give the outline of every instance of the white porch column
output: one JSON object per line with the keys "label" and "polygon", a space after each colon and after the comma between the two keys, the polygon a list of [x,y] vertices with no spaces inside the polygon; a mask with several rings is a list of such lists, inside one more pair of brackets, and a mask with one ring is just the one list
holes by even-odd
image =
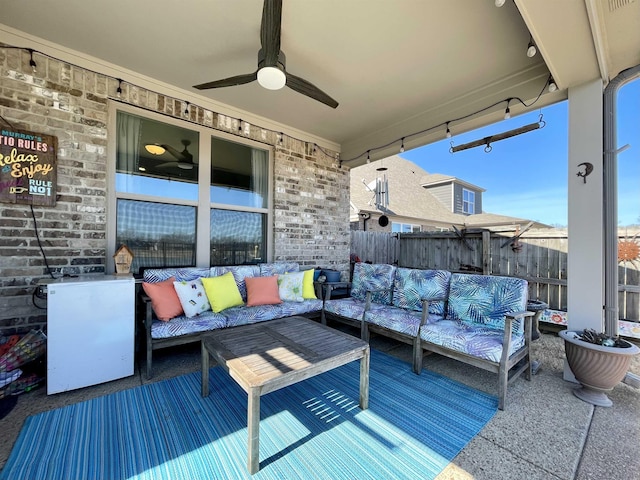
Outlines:
{"label": "white porch column", "polygon": [[[604,247],[603,212],[603,83],[599,79],[569,89],[568,118],[568,253],[567,297],[568,327],[572,330],[581,330],[585,328],[592,328],[599,332],[604,330]],[[583,163],[593,164],[593,172],[585,178],[577,176],[577,172],[586,172]]]}

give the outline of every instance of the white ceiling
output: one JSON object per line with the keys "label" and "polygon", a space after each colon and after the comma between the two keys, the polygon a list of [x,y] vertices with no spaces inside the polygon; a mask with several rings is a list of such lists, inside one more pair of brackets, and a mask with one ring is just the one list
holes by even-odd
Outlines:
{"label": "white ceiling", "polygon": [[[500,9],[490,0],[283,0],[281,49],[287,54],[287,70],[313,83],[341,103],[335,110],[286,88],[268,92],[256,83],[205,91],[193,90],[194,85],[256,70],[263,0],[112,0],[100,2],[83,0],[0,0],[0,41],[64,57],[70,51],[109,66],[125,80],[148,78],[162,89],[169,85],[177,98],[209,104],[216,112],[247,119],[265,119],[288,132],[306,132],[321,144],[340,145],[342,159],[358,158],[350,165],[362,164],[369,149],[372,160],[398,153],[399,139],[405,135],[407,149],[443,138],[444,126],[416,136],[409,135],[473,113],[506,98],[517,97],[529,105],[543,90],[550,71],[561,89],[553,94],[544,92],[533,109],[567,98],[567,88],[601,77],[606,82],[623,70],[640,64],[640,1],[634,0],[508,0]],[[506,107],[504,103],[468,120],[451,122],[452,131],[459,132],[500,120]],[[530,33],[538,44],[539,54],[529,59],[525,54]],[[513,115],[526,110],[515,100],[510,107]]]}

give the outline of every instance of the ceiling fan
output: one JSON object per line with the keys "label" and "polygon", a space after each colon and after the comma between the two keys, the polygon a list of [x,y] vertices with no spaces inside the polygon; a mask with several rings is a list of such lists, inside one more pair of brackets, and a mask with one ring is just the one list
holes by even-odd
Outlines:
{"label": "ceiling fan", "polygon": [[177,167],[182,169],[189,170],[193,169],[195,165],[192,154],[188,151],[188,147],[192,141],[184,139],[181,142],[184,148],[181,152],[170,145],[166,144],[149,144],[145,145],[145,149],[150,153],[154,155],[162,155],[165,151],[172,155],[176,159],[175,161],[167,162],[157,165],[157,168]]}
{"label": "ceiling fan", "polygon": [[260,85],[268,89],[275,90],[282,89],[285,85],[295,91],[325,104],[332,108],[338,107],[338,102],[309,82],[286,71],[286,55],[280,50],[281,34],[281,24],[282,0],[265,0],[263,10],[260,35],[261,39],[261,48],[258,53],[258,68],[255,72],[231,77],[194,86],[194,88],[201,90],[240,85],[257,80]]}

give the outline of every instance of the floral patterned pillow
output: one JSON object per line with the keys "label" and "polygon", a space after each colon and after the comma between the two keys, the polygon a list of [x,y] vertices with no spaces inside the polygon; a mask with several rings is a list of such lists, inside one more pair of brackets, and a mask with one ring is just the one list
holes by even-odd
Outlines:
{"label": "floral patterned pillow", "polygon": [[294,273],[287,273],[278,276],[278,285],[280,298],[284,301],[291,301],[300,302],[304,301],[303,294],[303,284],[304,272],[298,272]]}
{"label": "floral patterned pillow", "polygon": [[186,316],[188,317],[192,317],[211,309],[208,299],[201,281],[199,278],[191,281],[178,281],[174,282],[174,287]]}

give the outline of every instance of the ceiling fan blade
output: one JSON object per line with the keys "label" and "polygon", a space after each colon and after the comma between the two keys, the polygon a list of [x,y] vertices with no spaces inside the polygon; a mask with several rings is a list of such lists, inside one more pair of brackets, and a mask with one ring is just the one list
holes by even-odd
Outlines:
{"label": "ceiling fan blade", "polygon": [[192,87],[201,90],[224,87],[241,85],[244,84],[249,83],[257,79],[257,71],[250,74],[245,74],[231,77],[198,85]]}
{"label": "ceiling fan blade", "polygon": [[261,25],[261,44],[264,55],[264,66],[277,66],[278,58],[280,52],[281,30],[282,0],[265,0],[263,8],[263,13]]}
{"label": "ceiling fan blade", "polygon": [[156,168],[165,168],[175,166],[177,166],[178,162],[174,161],[170,162],[165,162],[156,166]]}
{"label": "ceiling fan blade", "polygon": [[190,153],[187,151],[185,156],[185,151],[181,152],[176,149],[170,145],[165,144],[161,145],[161,146],[177,160],[181,162],[185,162],[192,161],[192,157]]}
{"label": "ceiling fan blade", "polygon": [[301,78],[287,72],[286,77],[286,85],[293,90],[327,105],[332,108],[337,108],[338,102],[309,82]]}

